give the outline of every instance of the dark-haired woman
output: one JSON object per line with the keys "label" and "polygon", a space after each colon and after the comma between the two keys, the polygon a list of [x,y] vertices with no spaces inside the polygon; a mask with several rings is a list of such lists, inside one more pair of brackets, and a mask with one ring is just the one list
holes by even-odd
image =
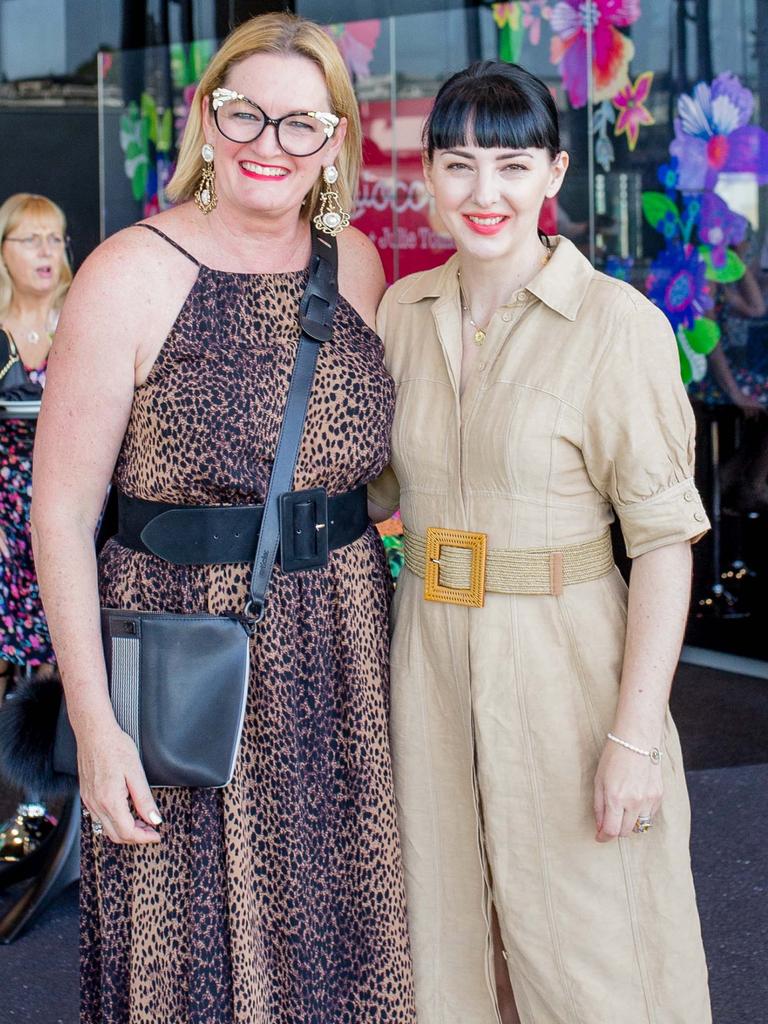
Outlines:
{"label": "dark-haired woman", "polygon": [[[539,237],[540,205],[561,188],[569,157],[560,147],[556,110],[545,84],[514,65],[486,62],[462,71],[441,88],[425,132],[426,183],[458,250],[443,267],[400,280],[381,303],[378,324],[398,391],[390,469],[371,490],[383,513],[401,505],[407,557],[396,596],[392,662],[392,735],[420,1024],[618,1024],[704,1024],[711,1020],[705,965],[688,855],[689,810],[678,739],[666,705],[690,599],[691,544],[708,526],[693,480],[694,421],[679,375],[674,336],[662,314],[632,287],[598,273],[567,239]],[[629,593],[613,562],[608,527],[617,515],[633,565]]]}

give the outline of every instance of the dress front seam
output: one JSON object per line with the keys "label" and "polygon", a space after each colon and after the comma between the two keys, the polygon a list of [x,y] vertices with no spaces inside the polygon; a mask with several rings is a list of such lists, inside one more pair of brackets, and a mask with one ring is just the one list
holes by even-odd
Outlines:
{"label": "dress front seam", "polygon": [[[618,850],[625,882],[625,892],[635,955],[640,975],[644,998],[648,1012],[648,1024],[656,1024],[649,998],[649,979],[640,937],[637,930],[637,916],[630,868],[627,862],[623,839],[617,838]],[[563,623],[566,629],[573,654],[574,665],[593,734],[595,749],[598,758],[602,747],[602,734],[586,684],[583,669],[579,659],[575,633],[566,605],[562,600],[559,604]]]}
{"label": "dress front seam", "polygon": [[[543,815],[527,714],[527,708],[523,688],[523,677],[519,654],[520,650],[519,624],[515,602],[509,601],[509,611],[516,686],[521,725],[523,732],[530,784],[534,802],[536,825],[542,880],[542,886],[546,904],[548,926],[558,973],[575,1024],[585,1024],[579,1016],[566,972],[556,924],[549,879],[547,850],[543,835]],[[538,1024],[534,1020],[525,1024]]]}
{"label": "dress front seam", "polygon": [[620,837],[617,840],[625,882],[629,919],[635,953],[647,1014],[648,1024],[657,1024],[656,1018],[653,1007],[654,1003],[649,973],[647,967],[644,947],[639,930],[637,908],[637,904],[629,852],[626,847],[627,839]]}

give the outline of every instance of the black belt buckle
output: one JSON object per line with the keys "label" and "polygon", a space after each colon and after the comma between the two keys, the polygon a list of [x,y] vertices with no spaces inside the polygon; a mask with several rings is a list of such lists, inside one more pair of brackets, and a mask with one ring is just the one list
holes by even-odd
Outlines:
{"label": "black belt buckle", "polygon": [[292,572],[324,567],[328,565],[329,543],[328,500],[325,487],[300,491],[288,492],[281,495],[279,499],[280,539],[280,565],[283,572]]}

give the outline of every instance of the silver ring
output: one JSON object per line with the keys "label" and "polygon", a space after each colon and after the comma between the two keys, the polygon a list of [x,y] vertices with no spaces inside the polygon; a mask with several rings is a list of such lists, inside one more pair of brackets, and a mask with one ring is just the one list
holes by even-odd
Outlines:
{"label": "silver ring", "polygon": [[101,835],[103,832],[103,824],[99,821],[93,818],[91,824],[93,835]]}
{"label": "silver ring", "polygon": [[654,824],[651,816],[647,815],[639,815],[633,828],[632,831],[637,834],[642,834],[650,830]]}

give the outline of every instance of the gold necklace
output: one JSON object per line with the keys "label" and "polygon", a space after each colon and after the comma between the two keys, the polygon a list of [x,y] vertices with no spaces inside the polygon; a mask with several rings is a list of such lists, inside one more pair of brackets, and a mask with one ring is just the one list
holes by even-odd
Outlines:
{"label": "gold necklace", "polygon": [[[468,321],[474,329],[473,341],[479,347],[484,344],[490,323],[484,328],[477,323],[472,317],[470,308],[465,299],[461,284],[460,271],[457,271],[457,276],[459,283],[460,298],[462,310],[467,316]],[[548,263],[553,251],[550,247],[547,247],[545,254],[541,258],[540,264],[542,268]]]}
{"label": "gold necklace", "polygon": [[459,282],[460,297],[463,312],[467,315],[468,320],[471,326],[475,329],[473,338],[474,342],[478,347],[483,345],[485,340],[488,328],[483,328],[472,318],[470,309],[464,298],[463,291]]}

